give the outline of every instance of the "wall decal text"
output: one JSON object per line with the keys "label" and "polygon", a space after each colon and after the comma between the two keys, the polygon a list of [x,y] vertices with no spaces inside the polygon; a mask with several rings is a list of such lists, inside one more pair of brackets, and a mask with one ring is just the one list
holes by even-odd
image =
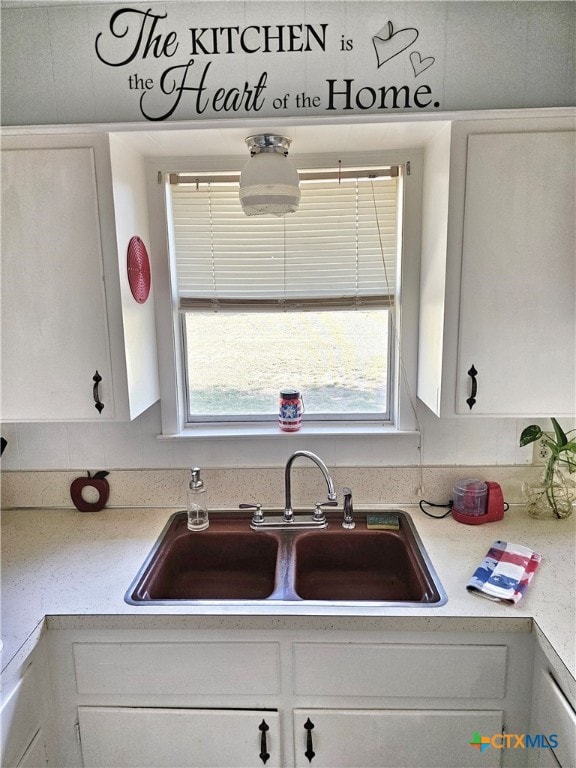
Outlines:
{"label": "wall decal text", "polygon": [[[435,56],[424,56],[413,48],[421,33],[413,26],[396,28],[391,20],[386,21],[376,33],[361,41],[346,36],[326,21],[316,23],[248,24],[244,26],[217,26],[191,25],[184,29],[171,29],[169,13],[125,7],[111,14],[106,28],[95,35],[95,54],[101,65],[121,72],[128,91],[136,94],[141,115],[148,121],[232,115],[248,116],[271,111],[294,114],[303,109],[308,113],[422,110],[441,106],[434,98],[432,85],[415,81],[435,64]],[[304,58],[313,54],[316,68],[326,67],[327,74],[318,93],[298,88],[295,93],[285,92],[285,84],[275,82],[278,67],[267,63],[280,59],[294,69],[294,81],[306,82]],[[332,77],[334,55],[363,56],[362,77]],[[246,59],[257,57],[261,70],[246,78],[239,77]],[[401,69],[404,82],[397,82],[397,71],[386,80],[386,70],[404,57],[410,66]],[[374,81],[367,82],[365,72],[369,66],[374,70]],[[304,68],[304,75],[298,79],[298,68]],[[225,72],[218,66],[225,60]],[[374,51],[375,57],[368,59],[370,50]]]}

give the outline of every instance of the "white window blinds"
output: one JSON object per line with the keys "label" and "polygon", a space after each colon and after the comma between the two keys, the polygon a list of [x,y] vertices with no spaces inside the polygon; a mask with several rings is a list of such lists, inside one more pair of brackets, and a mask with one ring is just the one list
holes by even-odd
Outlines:
{"label": "white window blinds", "polygon": [[[397,167],[385,170],[363,171],[364,178],[301,178],[301,199],[299,211],[283,218],[245,216],[239,203],[237,182],[199,179],[189,183],[190,177],[172,176],[170,185],[178,294],[181,309],[291,309],[383,306],[392,304],[396,288],[398,236],[398,188]],[[367,173],[374,174],[377,178],[366,178]]]}

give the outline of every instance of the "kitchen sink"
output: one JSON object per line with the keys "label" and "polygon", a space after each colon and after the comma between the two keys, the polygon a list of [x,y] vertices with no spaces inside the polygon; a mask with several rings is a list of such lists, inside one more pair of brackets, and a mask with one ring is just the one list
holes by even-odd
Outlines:
{"label": "kitchen sink", "polygon": [[212,524],[213,529],[200,532],[191,532],[187,529],[185,513],[175,516],[159,542],[132,595],[134,601],[231,600],[264,600],[274,591],[278,547],[279,543],[276,537],[266,534],[258,536],[249,530],[243,530],[229,520],[227,527]]}
{"label": "kitchen sink", "polygon": [[423,570],[415,553],[399,533],[392,531],[372,531],[368,530],[348,536],[335,532],[312,533],[297,539],[295,546],[295,590],[298,596],[305,600],[353,600],[430,602],[433,595],[433,589]]}
{"label": "kitchen sink", "polygon": [[408,513],[394,510],[399,522],[399,530],[373,530],[366,528],[366,514],[355,513],[356,527],[352,530],[343,529],[340,517],[329,517],[327,529],[316,531],[297,530],[253,531],[245,514],[212,512],[209,529],[201,532],[190,532],[186,525],[186,512],[173,514],[125,595],[125,601],[133,605],[302,605],[338,605],[415,606],[432,607],[444,604],[447,598]]}

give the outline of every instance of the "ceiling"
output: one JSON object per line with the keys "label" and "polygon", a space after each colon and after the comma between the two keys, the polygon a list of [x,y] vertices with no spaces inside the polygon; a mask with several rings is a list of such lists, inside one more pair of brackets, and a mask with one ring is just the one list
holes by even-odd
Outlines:
{"label": "ceiling", "polygon": [[291,155],[364,152],[421,148],[446,125],[445,121],[436,120],[412,122],[382,122],[381,117],[378,121],[328,122],[324,117],[297,123],[258,120],[225,127],[214,127],[214,123],[204,126],[182,128],[176,127],[148,130],[124,131],[119,135],[144,157],[227,157],[248,154],[245,137],[258,133],[272,133],[292,137]]}

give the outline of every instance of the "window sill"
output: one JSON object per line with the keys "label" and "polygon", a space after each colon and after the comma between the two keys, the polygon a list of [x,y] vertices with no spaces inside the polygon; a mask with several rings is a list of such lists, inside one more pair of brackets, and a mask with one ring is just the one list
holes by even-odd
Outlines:
{"label": "window sill", "polygon": [[418,434],[416,430],[399,430],[389,423],[371,422],[352,422],[347,423],[339,422],[320,422],[303,424],[299,431],[291,433],[281,431],[276,424],[238,424],[226,423],[218,424],[214,423],[186,428],[178,433],[170,434],[160,434],[157,439],[166,440],[209,439],[266,438],[281,438],[285,440],[296,436],[300,441],[304,438],[365,437],[376,437]]}

